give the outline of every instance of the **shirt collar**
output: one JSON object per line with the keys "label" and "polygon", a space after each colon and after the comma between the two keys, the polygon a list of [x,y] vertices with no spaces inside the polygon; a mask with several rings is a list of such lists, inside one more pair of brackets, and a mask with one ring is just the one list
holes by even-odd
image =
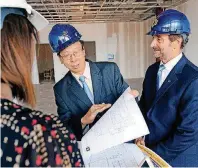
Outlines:
{"label": "shirt collar", "polygon": [[[181,58],[182,57],[182,53],[180,53],[180,54],[165,64],[164,65],[166,69],[166,70],[171,71],[173,68],[178,62]],[[161,60],[160,65],[163,64]]]}

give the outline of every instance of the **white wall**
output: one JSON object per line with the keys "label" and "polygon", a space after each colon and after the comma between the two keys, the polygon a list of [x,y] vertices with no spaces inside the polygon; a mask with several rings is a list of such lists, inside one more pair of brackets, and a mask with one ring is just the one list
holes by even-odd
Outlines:
{"label": "white wall", "polygon": [[[82,24],[76,24],[74,25],[81,34],[84,41],[96,41],[96,61],[107,61],[107,55],[109,50],[108,46],[109,38],[115,37],[117,42],[115,49],[115,59],[113,60],[117,63],[120,68],[121,72],[125,78],[135,78],[144,77],[145,72],[149,65],[151,65],[155,60],[152,55],[152,51],[150,47],[151,37],[145,35],[149,30],[154,20],[154,18],[149,19],[149,20],[142,22],[113,23]],[[194,64],[198,65],[197,46],[198,29],[197,31],[198,23],[198,18],[197,20],[198,12],[198,0],[190,0],[184,4],[180,5],[177,9],[185,13],[188,17],[191,23],[192,33],[190,40],[188,44],[185,49],[185,54]],[[62,78],[67,71],[67,70],[60,62],[57,56],[55,54],[53,55],[54,61],[55,77],[56,81]],[[48,43],[48,35],[53,25],[49,25],[48,27],[40,32],[40,39],[41,43]]]}
{"label": "white wall", "polygon": [[38,69],[36,56],[35,56],[33,61],[32,72],[32,78],[33,84],[39,84],[39,78]]}
{"label": "white wall", "polygon": [[[118,65],[125,79],[126,78],[136,78],[143,77],[145,72],[145,70],[148,66],[149,65],[154,62],[154,57],[150,56],[151,50],[149,46],[151,39],[144,34],[149,30],[145,29],[145,23],[143,22],[129,22],[123,23],[125,22],[121,23],[111,23],[107,24],[107,37],[111,37],[113,35],[111,34],[116,34],[118,43],[117,45],[117,49],[115,61]],[[147,22],[150,23],[151,21]]]}
{"label": "white wall", "polygon": [[198,58],[197,54],[198,44],[197,38],[198,40],[198,0],[191,0],[184,4],[183,4],[176,8],[177,9],[186,14],[189,20],[190,20],[191,28],[191,33],[188,44],[187,45],[185,48],[185,54],[189,60],[193,62],[194,64],[198,66]]}

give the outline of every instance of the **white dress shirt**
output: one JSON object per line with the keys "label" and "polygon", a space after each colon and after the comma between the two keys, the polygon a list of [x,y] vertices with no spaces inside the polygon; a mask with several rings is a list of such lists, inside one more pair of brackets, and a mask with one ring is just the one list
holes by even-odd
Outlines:
{"label": "white dress shirt", "polygon": [[[83,87],[82,83],[79,79],[79,77],[83,75],[84,77],[85,75],[85,81],[87,84],[90,90],[93,95],[94,98],[93,89],[91,76],[89,63],[86,61],[85,69],[83,74],[81,75],[76,74],[71,72],[72,74],[76,79],[83,89]],[[88,132],[89,128],[89,125],[83,125],[82,123],[83,135],[84,135]]]}
{"label": "white dress shirt", "polygon": [[[165,64],[164,64],[165,68],[162,72],[162,76],[160,81],[159,82],[159,86],[161,86],[171,71],[178,62],[182,57],[182,53],[180,53],[180,54]],[[164,63],[162,61],[161,60],[160,65]]]}
{"label": "white dress shirt", "polygon": [[86,63],[84,73],[82,75],[78,75],[73,73],[72,74],[76,79],[81,86],[82,87],[83,87],[82,83],[79,79],[79,77],[83,75],[84,77],[85,75],[85,81],[87,84],[89,88],[93,95],[93,89],[91,76],[89,63],[87,61]]}

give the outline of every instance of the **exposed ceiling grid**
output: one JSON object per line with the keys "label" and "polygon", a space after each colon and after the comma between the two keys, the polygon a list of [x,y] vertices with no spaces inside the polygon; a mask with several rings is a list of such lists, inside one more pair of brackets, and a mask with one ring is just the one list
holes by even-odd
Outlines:
{"label": "exposed ceiling grid", "polygon": [[188,1],[189,0],[27,0],[29,4],[33,6],[33,8],[40,12],[42,15],[48,19],[50,23],[84,23],[107,22],[127,22],[134,21],[136,22],[145,20],[155,15],[155,9],[160,7],[163,8],[172,8]]}

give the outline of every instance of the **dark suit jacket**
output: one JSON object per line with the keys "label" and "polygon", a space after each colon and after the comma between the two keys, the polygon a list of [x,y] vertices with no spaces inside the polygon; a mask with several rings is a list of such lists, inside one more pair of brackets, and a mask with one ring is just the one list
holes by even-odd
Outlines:
{"label": "dark suit jacket", "polygon": [[150,131],[150,133],[145,139],[146,145],[153,150],[173,166],[198,166],[198,68],[194,65],[183,55],[182,57],[172,70],[164,82],[160,89],[156,93],[156,79],[159,66],[159,63],[155,63],[148,68],[143,85],[143,89],[142,96],[139,103]]}
{"label": "dark suit jacket", "polygon": [[[78,82],[73,76],[70,71],[54,86],[54,90],[56,102],[58,108],[58,112],[59,116],[69,124],[74,132],[79,141],[82,137],[82,132],[81,119],[88,111],[92,105],[92,104],[85,92]],[[121,75],[118,67],[115,63],[99,62],[94,63],[89,61],[91,77],[92,77],[92,83],[94,95],[94,100],[95,104],[108,103],[113,104],[125,90],[128,86],[123,79],[122,75]],[[102,113],[99,113],[97,117],[92,125],[101,117]]]}

